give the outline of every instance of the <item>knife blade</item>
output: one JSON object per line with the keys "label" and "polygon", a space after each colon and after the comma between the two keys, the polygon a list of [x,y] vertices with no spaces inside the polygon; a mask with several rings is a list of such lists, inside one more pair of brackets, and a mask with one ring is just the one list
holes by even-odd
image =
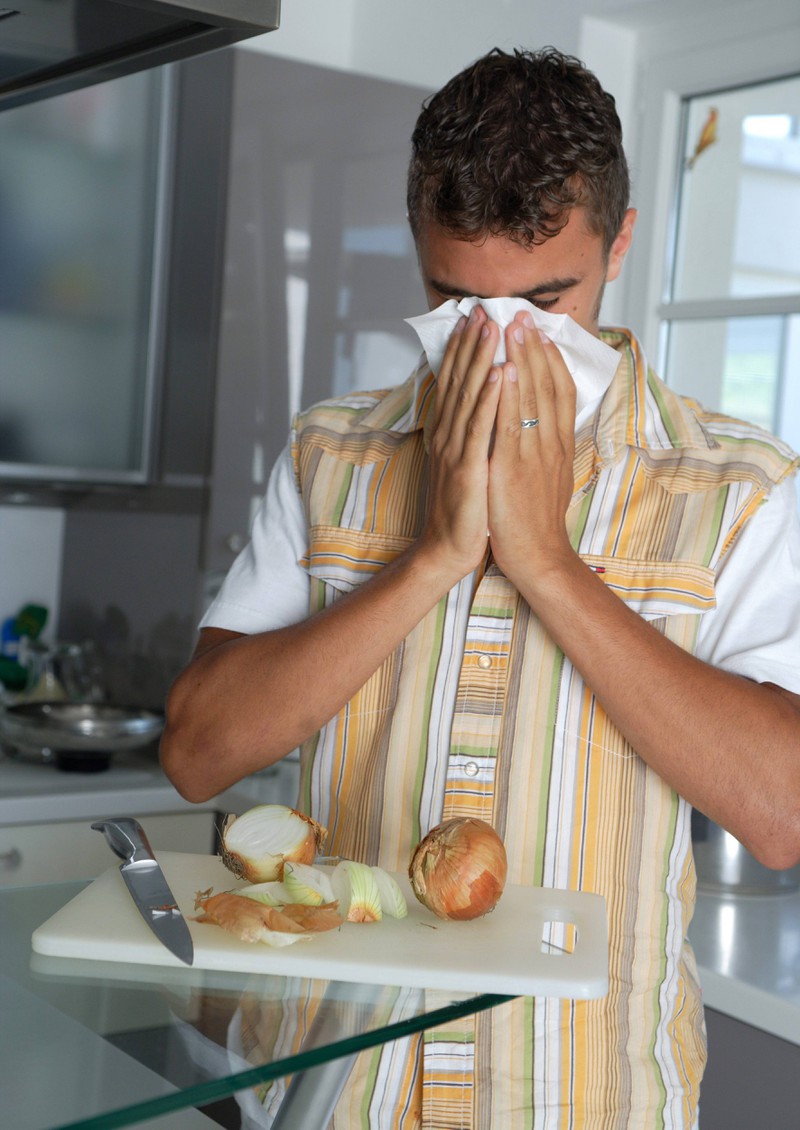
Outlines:
{"label": "knife blade", "polygon": [[136,906],[152,931],[165,947],[188,966],[193,964],[193,944],[187,924],[168,885],[143,829],[136,819],[124,817],[113,820],[104,820],[93,823],[91,827],[104,833],[107,842],[115,854],[123,860],[120,871]]}

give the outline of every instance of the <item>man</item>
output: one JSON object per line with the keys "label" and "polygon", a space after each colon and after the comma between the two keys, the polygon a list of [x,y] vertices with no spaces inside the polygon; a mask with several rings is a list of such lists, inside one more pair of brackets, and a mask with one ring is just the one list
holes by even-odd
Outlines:
{"label": "man", "polygon": [[[419,837],[442,818],[467,813],[494,822],[507,844],[510,881],[596,891],[607,899],[611,947],[610,994],[597,1002],[519,1001],[463,1024],[461,1066],[440,1068],[436,1034],[378,1091],[367,1068],[356,1072],[333,1126],[681,1128],[694,1126],[705,1051],[700,995],[686,934],[695,898],[689,819],[692,804],[732,832],[767,866],[785,868],[800,859],[800,546],[791,476],[798,462],[784,444],[747,425],[711,414],[675,395],[649,373],[639,343],[624,330],[602,334],[621,359],[611,382],[578,410],[576,386],[559,352],[524,309],[501,331],[478,303],[451,336],[436,380],[424,364],[404,387],[318,406],[297,419],[291,449],[277,466],[252,541],[206,618],[195,657],[171,693],[162,755],[165,769],[185,796],[199,801],[302,745],[301,805],[330,829],[330,851],[402,871]],[[451,298],[512,296],[570,318],[595,337],[604,285],[620,273],[636,218],[628,204],[628,177],[614,101],[577,61],[549,49],[537,54],[491,52],[427,102],[413,135],[408,211],[431,308]],[[492,361],[502,332],[508,360]]]}

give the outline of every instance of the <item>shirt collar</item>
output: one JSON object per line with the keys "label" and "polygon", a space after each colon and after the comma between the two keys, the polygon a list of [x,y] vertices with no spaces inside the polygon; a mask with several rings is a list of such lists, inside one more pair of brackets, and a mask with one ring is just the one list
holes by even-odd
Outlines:
{"label": "shirt collar", "polygon": [[691,402],[680,396],[664,384],[649,367],[643,348],[637,338],[627,329],[601,329],[600,338],[619,352],[621,361],[592,423],[595,444],[602,458],[609,458],[623,446],[647,450],[667,450],[681,448],[714,448],[717,443],[701,424]]}
{"label": "shirt collar", "polygon": [[409,434],[423,429],[426,443],[433,424],[433,410],[436,380],[423,353],[415,370],[405,382],[388,390],[381,398],[361,419],[361,425],[373,429],[382,429],[401,434]]}

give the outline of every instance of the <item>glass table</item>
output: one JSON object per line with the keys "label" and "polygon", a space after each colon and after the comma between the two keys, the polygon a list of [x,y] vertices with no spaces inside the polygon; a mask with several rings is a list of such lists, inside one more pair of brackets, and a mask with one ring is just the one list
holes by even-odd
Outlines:
{"label": "glass table", "polygon": [[[250,1126],[248,1111],[257,1110],[271,1084],[290,1076],[272,1130],[323,1130],[358,1052],[503,1003],[511,998],[494,994],[463,995],[389,986],[368,986],[261,975],[138,966],[44,957],[31,951],[31,932],[71,899],[87,884],[63,884],[0,890],[0,1093],[3,1097],[3,1123],[15,1130],[56,1130],[121,1127],[140,1124],[172,1130]],[[306,1023],[283,1044],[288,1021],[299,1009]]]}

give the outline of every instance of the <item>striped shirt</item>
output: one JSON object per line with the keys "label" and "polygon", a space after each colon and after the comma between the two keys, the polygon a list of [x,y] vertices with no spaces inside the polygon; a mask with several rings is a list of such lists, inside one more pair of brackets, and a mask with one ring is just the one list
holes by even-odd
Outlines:
{"label": "striped shirt", "polygon": [[[434,1128],[457,1130],[684,1128],[694,1125],[705,1054],[704,1023],[693,956],[686,940],[695,891],[688,805],[639,758],[509,581],[493,563],[463,579],[419,624],[338,715],[301,749],[301,806],[329,829],[329,852],[403,871],[417,842],[433,824],[455,815],[473,815],[494,823],[507,845],[510,882],[598,892],[607,900],[610,943],[610,991],[601,1002],[522,999],[397,1045],[362,1055],[333,1119],[332,1130]],[[710,413],[674,394],[653,375],[636,340],[623,331],[604,331],[602,338],[620,352],[620,366],[598,412],[576,435],[573,498],[566,517],[572,546],[616,594],[670,640],[692,652],[701,613],[714,607],[714,571],[767,494],[798,463],[785,444],[749,425]],[[423,365],[404,386],[319,404],[297,419],[292,455],[310,536],[307,555],[312,613],[367,579],[415,541],[424,521],[434,379]]]}

